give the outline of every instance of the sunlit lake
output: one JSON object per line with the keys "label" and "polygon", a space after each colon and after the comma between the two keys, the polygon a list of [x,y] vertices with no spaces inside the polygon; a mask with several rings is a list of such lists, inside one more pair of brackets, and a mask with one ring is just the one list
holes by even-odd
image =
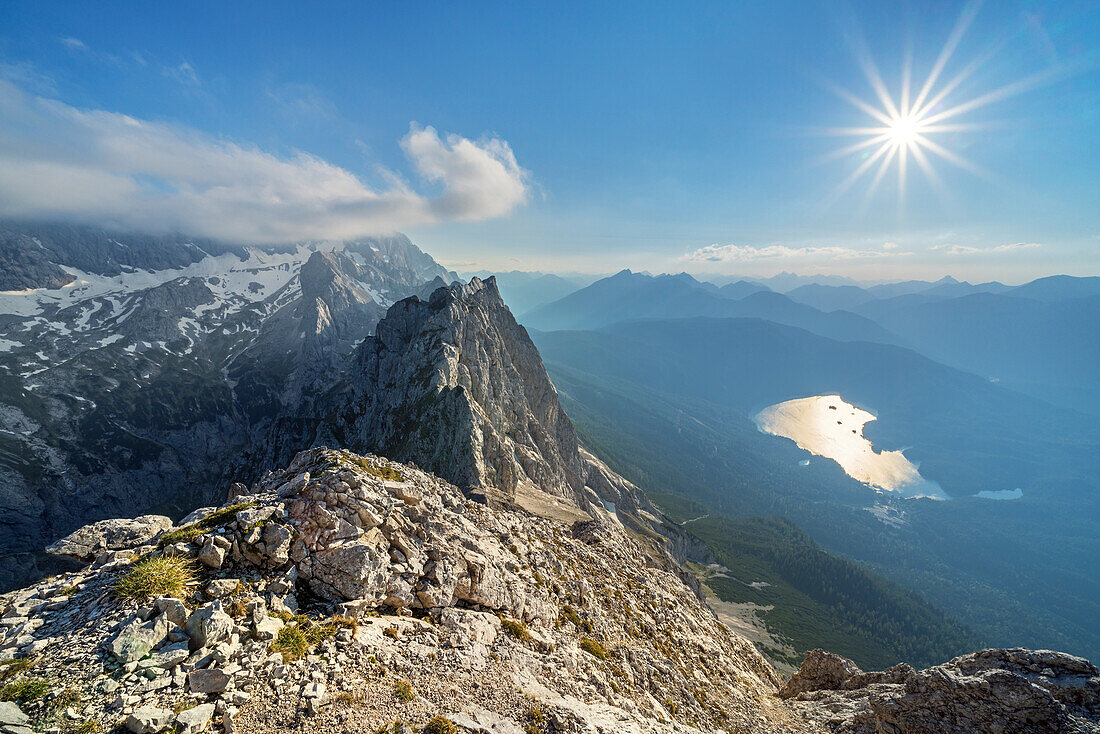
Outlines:
{"label": "sunlit lake", "polygon": [[947,495],[937,483],[924,479],[915,465],[905,457],[902,451],[875,451],[870,441],[863,436],[863,425],[876,419],[874,415],[847,403],[837,395],[809,397],[787,401],[765,408],[756,415],[755,422],[761,431],[793,440],[802,449],[837,462],[849,476],[876,489],[899,494],[907,498],[926,497],[936,499],[947,499]]}

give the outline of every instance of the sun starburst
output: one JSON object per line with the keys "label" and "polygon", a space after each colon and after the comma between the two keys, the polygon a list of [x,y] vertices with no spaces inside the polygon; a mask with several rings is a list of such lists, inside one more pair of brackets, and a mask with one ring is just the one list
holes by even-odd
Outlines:
{"label": "sun starburst", "polygon": [[899,203],[904,199],[910,158],[914,160],[932,187],[943,194],[943,185],[933,165],[933,160],[940,160],[983,178],[991,179],[990,174],[944,145],[943,134],[980,130],[989,126],[963,117],[982,107],[1032,88],[1051,78],[1056,70],[1048,70],[989,92],[965,99],[956,99],[962,84],[997,54],[997,46],[966,64],[950,79],[941,82],[950,61],[978,10],[979,2],[972,2],[965,7],[927,76],[914,96],[910,64],[903,65],[898,97],[891,94],[871,56],[862,45],[857,45],[856,54],[862,71],[875,97],[875,103],[871,103],[844,88],[827,83],[828,88],[870,118],[865,125],[827,129],[826,134],[863,138],[828,155],[823,160],[855,157],[857,165],[836,188],[832,200],[837,199],[865,176],[871,176],[865,202],[871,199],[889,170],[896,166]]}

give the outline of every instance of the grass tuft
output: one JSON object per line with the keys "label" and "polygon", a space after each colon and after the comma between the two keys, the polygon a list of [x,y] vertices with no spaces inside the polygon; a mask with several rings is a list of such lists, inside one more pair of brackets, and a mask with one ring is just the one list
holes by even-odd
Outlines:
{"label": "grass tuft", "polygon": [[583,631],[589,633],[593,632],[593,625],[589,620],[580,618],[580,616],[572,606],[567,605],[562,608],[561,615],[575,626],[578,631]]}
{"label": "grass tuft", "polygon": [[310,652],[311,646],[303,630],[297,626],[284,626],[279,631],[276,638],[270,646],[270,652],[281,653],[284,663],[288,663],[306,656]]}
{"label": "grass tuft", "polygon": [[159,548],[179,542],[190,542],[206,531],[226,524],[234,518],[238,512],[254,505],[256,502],[240,502],[214,511],[195,522],[176,530],[170,531],[161,535],[158,540]]}
{"label": "grass tuft", "polygon": [[412,701],[416,696],[410,683],[406,680],[400,680],[395,685],[394,692],[399,701],[404,702]]}
{"label": "grass tuft", "polygon": [[160,596],[167,596],[182,599],[187,595],[188,589],[195,581],[196,577],[194,568],[190,560],[184,557],[174,557],[159,555],[150,555],[134,564],[113,586],[114,593],[121,598],[142,602]]}
{"label": "grass tuft", "polygon": [[533,639],[524,621],[501,618],[501,627],[512,637],[520,641],[529,641]]}
{"label": "grass tuft", "polygon": [[27,704],[35,701],[46,695],[50,690],[50,686],[46,681],[34,679],[25,679],[5,685],[0,690],[0,701],[10,701],[20,704]]}
{"label": "grass tuft", "polygon": [[281,628],[269,651],[281,653],[285,662],[296,660],[305,656],[343,627],[355,629],[356,625],[354,620],[338,615],[327,621],[319,623],[302,614],[292,615],[284,612],[277,614],[287,625]]}
{"label": "grass tuft", "polygon": [[371,463],[368,459],[360,456],[348,453],[344,456],[357,466],[370,474],[383,480],[398,481],[405,481],[405,477],[401,472],[389,465],[383,465],[379,466]]}
{"label": "grass tuft", "polygon": [[526,710],[524,717],[524,734],[540,734],[544,731],[547,721],[546,712],[540,704],[535,703]]}
{"label": "grass tuft", "polygon": [[585,637],[579,643],[581,648],[593,656],[601,660],[607,660],[611,655],[601,643],[591,638]]}
{"label": "grass tuft", "polygon": [[5,680],[32,667],[34,661],[28,658],[13,658],[6,661],[0,662],[0,681]]}
{"label": "grass tuft", "polygon": [[101,730],[100,724],[96,721],[92,720],[88,720],[77,724],[73,724],[61,730],[66,734],[98,734]]}
{"label": "grass tuft", "polygon": [[449,719],[443,716],[435,716],[430,720],[421,731],[424,734],[456,734],[457,728],[455,724]]}

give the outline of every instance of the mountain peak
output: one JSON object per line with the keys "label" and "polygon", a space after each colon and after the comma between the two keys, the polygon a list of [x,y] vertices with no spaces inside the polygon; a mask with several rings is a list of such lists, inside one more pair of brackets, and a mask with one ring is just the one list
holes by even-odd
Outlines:
{"label": "mountain peak", "polygon": [[378,325],[375,333],[361,344],[351,379],[355,403],[347,419],[347,444],[412,461],[475,494],[493,493],[493,499],[509,502],[526,493],[542,493],[561,498],[577,499],[584,486],[584,470],[574,429],[563,411],[540,358],[525,329],[517,323],[502,300],[493,277],[438,288],[426,302],[415,296],[396,303]]}

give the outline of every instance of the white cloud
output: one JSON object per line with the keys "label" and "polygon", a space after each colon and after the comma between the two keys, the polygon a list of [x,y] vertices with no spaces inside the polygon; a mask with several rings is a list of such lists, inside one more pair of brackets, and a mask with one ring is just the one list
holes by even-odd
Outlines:
{"label": "white cloud", "polygon": [[870,262],[901,258],[915,258],[931,252],[952,256],[981,256],[1007,253],[1041,247],[1038,243],[1013,243],[984,248],[955,244],[939,244],[926,250],[902,249],[900,244],[885,241],[880,249],[861,249],[839,246],[802,246],[770,245],[761,247],[746,245],[709,245],[683,256],[682,260],[701,263],[762,263],[783,261],[818,264],[829,262]]}
{"label": "white cloud", "polygon": [[1033,243],[1022,242],[1000,245],[988,248],[980,248],[971,246],[954,244],[947,244],[937,245],[931,249],[943,252],[949,255],[957,255],[978,256],[992,254],[998,254],[1042,247],[1041,243]]}
{"label": "white cloud", "polygon": [[715,262],[748,263],[781,260],[869,260],[907,256],[913,253],[897,250],[896,246],[882,250],[864,250],[835,246],[812,246],[792,247],[781,245],[774,245],[759,247],[744,245],[723,245],[713,244],[687,254],[683,259],[693,262]]}
{"label": "white cloud", "polygon": [[75,50],[87,50],[86,44],[80,39],[72,37],[62,37],[58,39],[60,43],[68,48]]}
{"label": "white cloud", "polygon": [[195,235],[258,243],[357,237],[448,220],[475,220],[504,216],[528,198],[527,173],[519,166],[507,142],[494,138],[476,142],[452,134],[442,138],[433,128],[414,125],[400,143],[418,174],[442,188],[438,196],[424,196],[392,174],[383,189],[370,188],[351,172],[304,152],[280,156],[180,127],[101,110],[85,111],[31,93],[0,79],[0,216],[60,218],[156,231],[175,230]]}

